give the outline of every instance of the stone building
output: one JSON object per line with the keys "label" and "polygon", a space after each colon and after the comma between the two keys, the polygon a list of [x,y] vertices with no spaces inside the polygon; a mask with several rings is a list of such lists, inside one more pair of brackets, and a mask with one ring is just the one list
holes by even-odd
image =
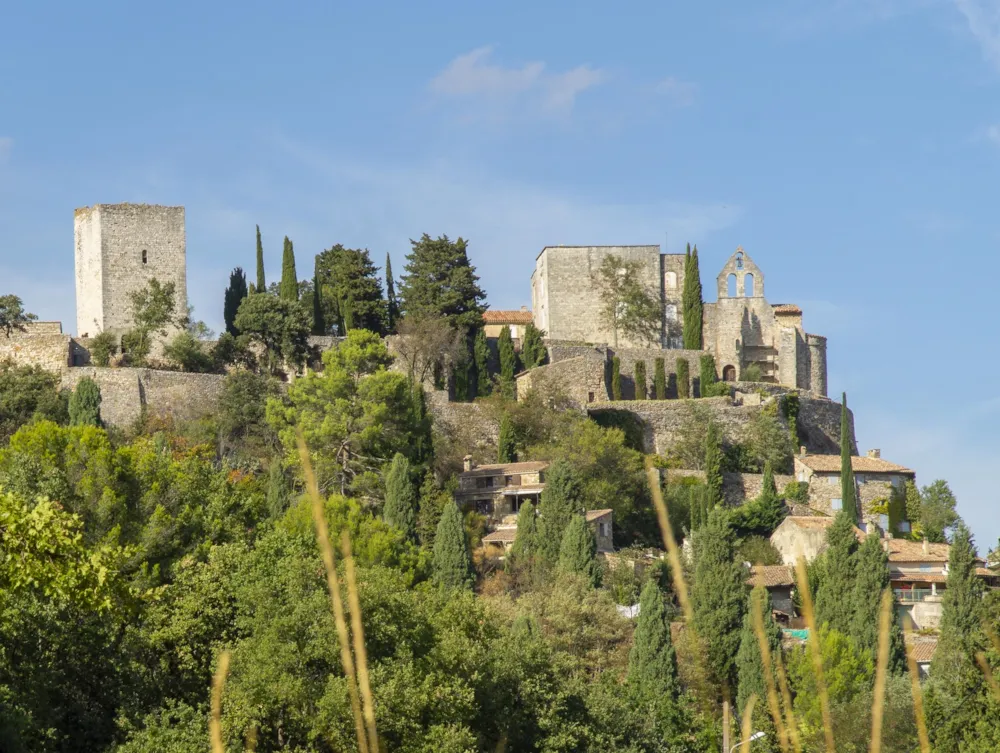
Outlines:
{"label": "stone building", "polygon": [[[595,537],[598,554],[608,555],[614,552],[613,539],[613,512],[610,508],[585,511],[585,518]],[[502,556],[512,547],[516,537],[517,527],[517,516],[510,515],[482,539],[483,548],[492,556]]]}
{"label": "stone building", "polygon": [[126,203],[122,204],[97,204],[76,210],[74,219],[77,314],[78,336],[85,337],[108,331],[120,334],[132,328],[130,295],[144,288],[152,278],[175,285],[176,314],[182,318],[187,312],[185,210],[180,206],[174,207]]}
{"label": "stone building", "polygon": [[[915,473],[908,468],[882,459],[880,450],[874,448],[865,456],[852,456],[851,462],[856,486],[856,497],[859,501],[865,522],[875,523],[885,532],[888,528],[888,518],[884,515],[871,517],[864,513],[872,503],[878,500],[888,500],[893,493],[902,493],[907,481],[915,481]],[[808,484],[809,507],[833,515],[842,508],[841,469],[841,458],[839,454],[810,454],[801,452],[793,458],[795,481]],[[910,527],[906,524],[897,532],[906,533]]]}
{"label": "stone building", "polygon": [[532,322],[532,314],[525,306],[518,310],[501,310],[489,309],[483,313],[485,336],[489,339],[495,339],[499,338],[503,329],[508,329],[512,338],[517,344],[523,340],[526,326]]}
{"label": "stone building", "polygon": [[476,465],[471,455],[464,458],[464,470],[459,476],[459,487],[455,495],[456,502],[461,506],[474,509],[478,512],[495,520],[500,520],[509,515],[516,514],[524,502],[529,501],[537,506],[544,486],[544,474],[549,466],[549,462],[539,461]]}

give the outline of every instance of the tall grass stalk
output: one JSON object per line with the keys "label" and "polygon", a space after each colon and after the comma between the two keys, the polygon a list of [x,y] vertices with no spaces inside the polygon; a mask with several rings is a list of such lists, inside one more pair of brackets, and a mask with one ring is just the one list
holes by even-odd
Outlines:
{"label": "tall grass stalk", "polygon": [[911,690],[919,743],[921,753],[931,753],[931,747],[927,730],[923,706],[922,691],[918,666],[912,652],[911,644],[905,645],[907,665],[911,681]]}
{"label": "tall grass stalk", "polygon": [[753,733],[752,724],[752,713],[758,697],[753,693],[749,699],[743,712],[741,728],[741,738],[742,742],[740,746],[741,753],[750,753],[750,747],[751,743],[750,738]]}
{"label": "tall grass stalk", "polygon": [[770,648],[764,628],[761,600],[755,597],[752,601],[752,618],[754,630],[761,655],[768,705],[774,723],[782,753],[790,753],[788,733],[786,729],[772,671],[772,659]]}
{"label": "tall grass stalk", "polygon": [[982,672],[997,701],[1000,702],[1000,686],[994,676],[984,652],[977,652],[975,656],[976,661]]}
{"label": "tall grass stalk", "polygon": [[882,595],[880,609],[876,675],[874,689],[874,697],[872,715],[872,725],[870,747],[870,753],[881,753],[882,729],[884,706],[885,689],[888,670],[890,626],[893,608],[893,597],[890,589],[886,588]]}
{"label": "tall grass stalk", "polygon": [[212,753],[226,753],[222,735],[221,722],[221,712],[222,698],[230,663],[231,655],[229,651],[223,651],[220,655],[216,671],[213,677],[211,701],[211,714],[209,722]]}
{"label": "tall grass stalk", "polygon": [[647,477],[657,514],[659,525],[671,568],[671,572],[674,585],[688,628],[693,624],[693,612],[688,593],[687,585],[684,579],[679,550],[671,526],[666,505],[663,496],[657,469],[653,467],[651,459],[647,458],[646,466]]}
{"label": "tall grass stalk", "polygon": [[816,624],[812,597],[809,587],[805,559],[800,556],[795,565],[797,585],[802,599],[803,613],[809,632],[809,638],[808,643],[811,654],[817,689],[821,704],[825,745],[827,753],[836,753],[829,699],[823,672],[822,655],[819,636]]}
{"label": "tall grass stalk", "polygon": [[379,751],[374,712],[374,700],[370,684],[367,658],[361,614],[361,607],[349,533],[345,528],[342,534],[342,550],[345,560],[345,567],[352,624],[351,629],[355,653],[357,657],[359,685],[364,703],[364,715],[370,749],[374,753]]}

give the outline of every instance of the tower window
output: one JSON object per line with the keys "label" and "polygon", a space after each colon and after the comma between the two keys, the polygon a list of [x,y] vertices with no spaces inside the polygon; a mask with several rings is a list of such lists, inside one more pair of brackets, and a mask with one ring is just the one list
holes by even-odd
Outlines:
{"label": "tower window", "polygon": [[143,249],[141,253],[141,259],[143,264],[147,264],[147,250]]}

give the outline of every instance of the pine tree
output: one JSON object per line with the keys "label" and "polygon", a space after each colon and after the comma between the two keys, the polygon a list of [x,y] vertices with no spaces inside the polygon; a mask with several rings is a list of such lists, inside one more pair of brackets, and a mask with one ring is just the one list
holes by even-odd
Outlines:
{"label": "pine tree", "polygon": [[565,530],[560,546],[558,569],[564,573],[583,575],[594,587],[600,586],[601,574],[600,567],[596,558],[597,551],[596,540],[593,532],[582,514],[575,514],[571,519]]}
{"label": "pine tree", "polygon": [[446,235],[433,239],[425,232],[419,241],[411,241],[412,250],[407,256],[407,262],[400,286],[401,307],[405,315],[423,314],[444,316],[457,330],[469,333],[481,325],[486,295],[479,286],[474,267],[470,264],[467,253],[467,242],[461,238],[451,241]]}
{"label": "pine tree", "polygon": [[544,364],[547,358],[547,351],[543,341],[544,336],[544,332],[538,329],[533,323],[529,322],[526,326],[523,339],[521,352],[524,369],[528,370]]}
{"label": "pine tree", "polygon": [[831,628],[846,635],[851,629],[853,609],[848,595],[852,593],[857,574],[857,558],[858,542],[856,537],[854,524],[849,515],[842,511],[835,517],[826,534],[827,548],[821,558],[821,575],[815,599],[816,619],[817,626],[827,625]]}
{"label": "pine tree", "polygon": [[224,294],[224,321],[227,332],[234,336],[239,335],[234,323],[238,309],[243,300],[248,294],[248,289],[244,272],[241,267],[237,267],[231,272],[229,284]]}
{"label": "pine tree", "polygon": [[685,266],[685,276],[682,294],[683,328],[683,340],[684,348],[690,350],[702,350],[702,336],[703,296],[700,275],[697,247],[692,252],[689,244]]}
{"label": "pine tree", "polygon": [[637,400],[646,400],[648,395],[646,372],[646,367],[645,362],[640,360],[635,363],[634,370],[635,396]]}
{"label": "pine tree", "polygon": [[464,528],[463,517],[454,501],[450,501],[444,507],[435,535],[433,553],[433,572],[435,582],[445,587],[470,589],[474,581],[471,558]]}
{"label": "pine tree", "polygon": [[855,526],[858,522],[858,514],[855,482],[852,464],[852,452],[846,395],[846,391],[842,397],[841,424],[841,492],[842,508],[848,515]]}
{"label": "pine tree", "polygon": [[501,418],[499,427],[498,450],[498,463],[511,463],[516,462],[517,457],[514,425],[508,413],[504,413]]}
{"label": "pine tree", "polygon": [[372,261],[368,250],[348,248],[339,243],[319,254],[317,262],[320,277],[323,281],[324,311],[330,313],[329,325],[335,325],[341,334],[356,328],[369,330],[381,334],[385,333],[388,316],[388,304],[384,296],[378,268]]}
{"label": "pine tree", "polygon": [[383,508],[383,519],[388,523],[403,531],[409,539],[416,540],[418,503],[417,492],[413,484],[411,467],[407,458],[400,453],[396,453],[385,475],[385,500]]}
{"label": "pine tree", "polygon": [[546,483],[541,495],[539,511],[541,519],[539,528],[540,532],[539,553],[544,561],[551,565],[555,565],[558,559],[563,535],[572,518],[583,511],[581,486],[575,471],[568,461],[560,460],[553,461],[546,474]]}
{"label": "pine tree", "polygon": [[71,426],[102,426],[100,408],[102,400],[100,386],[91,377],[84,377],[77,384],[75,389],[70,396],[68,409]]}
{"label": "pine tree", "polygon": [[714,421],[710,421],[708,425],[705,440],[704,468],[706,477],[708,500],[708,508],[712,509],[722,502],[723,494],[722,459],[721,434],[719,427]]}
{"label": "pine tree", "polygon": [[491,383],[489,369],[490,352],[484,327],[479,327],[476,332],[473,350],[476,371],[477,385],[477,392],[479,396],[486,396],[490,393]]}
{"label": "pine tree", "polygon": [[312,299],[313,311],[313,323],[312,334],[321,336],[327,334],[322,301],[322,294],[320,281],[319,256],[316,256],[314,270]]}
{"label": "pine tree", "polygon": [[678,359],[676,364],[677,372],[677,383],[678,397],[681,399],[688,399],[691,395],[690,372],[689,362],[685,359]]}
{"label": "pine tree", "polygon": [[386,291],[387,308],[386,317],[386,328],[388,333],[394,333],[399,317],[399,307],[395,291],[395,283],[392,272],[390,253],[387,252],[386,257],[385,271]]}
{"label": "pine tree", "polygon": [[[877,535],[869,535],[860,546],[857,552],[856,576],[851,597],[852,613],[850,635],[859,650],[867,651],[873,663],[877,660],[881,600],[883,592],[891,586],[888,558]],[[890,631],[890,671],[905,671],[905,657],[902,632],[897,620],[892,619]]]}
{"label": "pine tree", "polygon": [[618,401],[622,399],[621,370],[620,359],[617,355],[612,358],[611,370],[612,372],[611,382],[612,390],[612,399]]}
{"label": "pine tree", "polygon": [[665,367],[663,358],[656,358],[654,361],[654,387],[655,399],[660,400],[666,399],[667,395],[667,385]]}
{"label": "pine tree", "polygon": [[258,224],[256,227],[256,292],[263,293],[267,291],[261,235]]}
{"label": "pine tree", "polygon": [[771,674],[776,688],[778,682],[773,663],[781,654],[782,633],[773,616],[770,596],[763,585],[757,585],[750,594],[740,634],[740,643],[736,658],[738,685],[736,704],[738,718],[742,718],[745,709],[751,697],[757,696],[752,714],[753,729],[763,731],[769,735],[772,750],[777,746],[773,723],[768,710],[767,685],[758,637],[754,629],[753,613],[754,603],[758,603],[763,622],[764,633],[772,658]]}
{"label": "pine tree", "polygon": [[296,271],[293,245],[291,240],[285,235],[283,247],[282,274],[279,292],[281,298],[291,301],[298,301],[298,281]]}
{"label": "pine tree", "polygon": [[517,366],[517,357],[509,327],[504,327],[501,331],[498,341],[498,347],[500,359],[501,383],[504,396],[510,399],[514,399],[516,386],[515,377]]}
{"label": "pine tree", "polygon": [[538,540],[539,536],[537,516],[534,505],[530,502],[524,502],[519,510],[517,520],[517,528],[514,541],[506,561],[506,565],[528,565],[537,554]]}

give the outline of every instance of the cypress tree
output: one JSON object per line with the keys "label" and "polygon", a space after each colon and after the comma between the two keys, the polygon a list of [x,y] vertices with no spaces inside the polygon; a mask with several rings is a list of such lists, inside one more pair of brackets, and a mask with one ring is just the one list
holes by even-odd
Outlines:
{"label": "cypress tree", "polygon": [[235,337],[238,333],[234,323],[239,307],[243,300],[249,294],[245,275],[241,267],[237,267],[231,271],[229,284],[224,294],[224,321],[227,332]]}
{"label": "cypress tree", "polygon": [[620,364],[620,358],[617,356],[613,356],[611,366],[612,374],[611,383],[612,389],[612,398],[617,401],[622,399]]}
{"label": "cypress tree", "polygon": [[754,603],[758,602],[763,621],[764,633],[771,653],[772,661],[771,671],[775,688],[778,681],[772,662],[781,654],[781,631],[773,617],[770,595],[763,585],[757,585],[750,594],[746,612],[744,616],[736,662],[738,683],[737,698],[737,716],[741,719],[751,696],[757,696],[752,717],[754,730],[760,730],[770,735],[772,749],[777,745],[773,724],[768,710],[767,685],[758,637],[754,629],[753,615]]}
{"label": "cypress tree", "polygon": [[558,568],[561,572],[582,575],[596,588],[600,583],[600,567],[596,559],[597,548],[594,534],[583,515],[577,513],[571,519],[565,530],[560,546]]}
{"label": "cypress tree", "polygon": [[91,377],[84,377],[77,384],[70,397],[68,409],[71,426],[101,426],[100,408],[102,400],[100,386]]}
{"label": "cypress tree", "polygon": [[639,695],[649,701],[664,699],[676,703],[680,695],[680,684],[675,653],[670,634],[670,621],[663,593],[654,580],[646,580],[641,593],[639,614],[636,623],[632,647],[628,659],[627,683],[637,691]]}
{"label": "cypress tree", "polygon": [[708,509],[712,509],[722,502],[723,493],[721,432],[717,424],[712,420],[708,425],[705,440],[704,470],[706,475],[707,491],[707,503]]}
{"label": "cypress tree", "polygon": [[399,307],[395,291],[395,283],[392,272],[390,253],[387,252],[385,269],[386,291],[387,306],[386,319],[387,330],[390,334],[394,332],[399,318]]}
{"label": "cypress tree", "polygon": [[256,292],[265,293],[267,289],[266,285],[264,262],[261,235],[258,224],[256,227]]}
{"label": "cypress tree", "polygon": [[477,383],[477,392],[479,396],[486,396],[490,393],[491,385],[489,370],[489,364],[490,352],[484,327],[479,327],[476,332],[473,350],[476,371]]}
{"label": "cypress tree", "polygon": [[462,515],[454,501],[449,501],[444,507],[435,535],[433,553],[433,572],[435,582],[445,587],[454,588],[470,589],[474,581],[471,558],[464,528]]}
{"label": "cypress tree", "polygon": [[666,399],[667,386],[664,362],[664,358],[656,358],[654,361],[654,385],[655,399],[662,400]]}
{"label": "cypress tree", "polygon": [[313,309],[313,326],[312,331],[314,335],[326,335],[326,326],[322,303],[322,298],[320,282],[319,255],[317,255],[315,260],[312,301]]}
{"label": "cypress tree", "polygon": [[417,492],[413,484],[410,462],[400,453],[396,453],[385,475],[385,500],[383,508],[383,519],[388,523],[403,531],[409,539],[416,540],[418,503]]}
{"label": "cypress tree", "polygon": [[841,490],[842,508],[848,515],[852,523],[856,525],[858,521],[858,515],[855,480],[853,475],[851,444],[846,395],[846,391],[842,397],[841,424]]}
{"label": "cypress tree", "polygon": [[293,245],[291,240],[285,235],[283,247],[282,274],[279,292],[281,298],[291,301],[298,301],[298,281],[296,271]]}
{"label": "cypress tree", "polygon": [[[860,546],[857,552],[856,576],[851,597],[853,611],[849,635],[854,641],[858,649],[868,652],[873,664],[876,662],[879,636],[879,618],[882,594],[891,584],[888,557],[882,546],[880,538],[875,535],[869,535]],[[890,671],[905,671],[905,657],[902,632],[897,620],[892,619],[890,630]]]}
{"label": "cypress tree", "polygon": [[513,423],[508,413],[504,413],[501,418],[499,429],[498,448],[498,463],[513,463],[517,460],[516,449],[515,432]]}
{"label": "cypress tree", "polygon": [[634,368],[635,396],[637,400],[647,400],[647,395],[646,365],[644,361],[636,361]]}
{"label": "cypress tree", "polygon": [[279,460],[273,458],[269,466],[268,481],[266,492],[266,504],[271,518],[275,519],[281,516],[287,508],[290,494],[284,470]]}
{"label": "cypress tree", "polygon": [[815,598],[816,622],[818,627],[826,624],[831,628],[846,635],[851,632],[853,609],[848,595],[852,593],[857,575],[857,557],[858,543],[855,533],[854,523],[844,510],[837,514],[826,535],[827,547],[821,558],[821,575]]}
{"label": "cypress tree", "polygon": [[510,399],[515,397],[515,376],[517,364],[517,358],[509,327],[504,327],[501,331],[498,341],[498,346],[500,359],[501,381],[504,396]]}
{"label": "cypress tree", "polygon": [[433,552],[437,529],[442,516],[444,506],[449,500],[437,484],[432,470],[427,470],[420,488],[420,499],[417,526],[418,537],[422,547]]}
{"label": "cypress tree", "polygon": [[687,399],[691,397],[690,372],[689,362],[685,359],[678,359],[676,364],[677,372],[677,385],[678,397],[682,399]]}
{"label": "cypress tree", "polygon": [[529,322],[526,326],[522,346],[522,359],[524,368],[527,370],[544,364],[547,358],[547,351],[543,341],[544,333],[536,327],[533,323]]}
{"label": "cypress tree", "polygon": [[702,350],[702,334],[703,298],[698,257],[697,246],[692,252],[689,244],[685,266],[685,276],[682,294],[683,328],[683,340],[684,348],[690,350]]}
{"label": "cypress tree", "polygon": [[537,555],[538,539],[538,523],[534,505],[530,502],[525,502],[520,508],[517,519],[517,528],[514,541],[507,560],[507,564],[526,565]]}
{"label": "cypress tree", "polygon": [[765,463],[761,493],[755,502],[758,509],[758,518],[762,527],[769,533],[774,531],[784,518],[787,512],[784,500],[778,495],[771,463],[768,459]]}
{"label": "cypress tree", "polygon": [[563,536],[566,528],[573,517],[583,511],[581,499],[582,490],[574,468],[565,460],[560,459],[552,463],[546,474],[546,483],[540,497],[540,527],[539,553],[546,564],[555,565],[558,559]]}
{"label": "cypress tree", "polygon": [[700,369],[699,375],[700,379],[700,395],[702,398],[714,396],[715,392],[715,385],[718,381],[714,356],[709,354],[701,356],[699,365]]}

